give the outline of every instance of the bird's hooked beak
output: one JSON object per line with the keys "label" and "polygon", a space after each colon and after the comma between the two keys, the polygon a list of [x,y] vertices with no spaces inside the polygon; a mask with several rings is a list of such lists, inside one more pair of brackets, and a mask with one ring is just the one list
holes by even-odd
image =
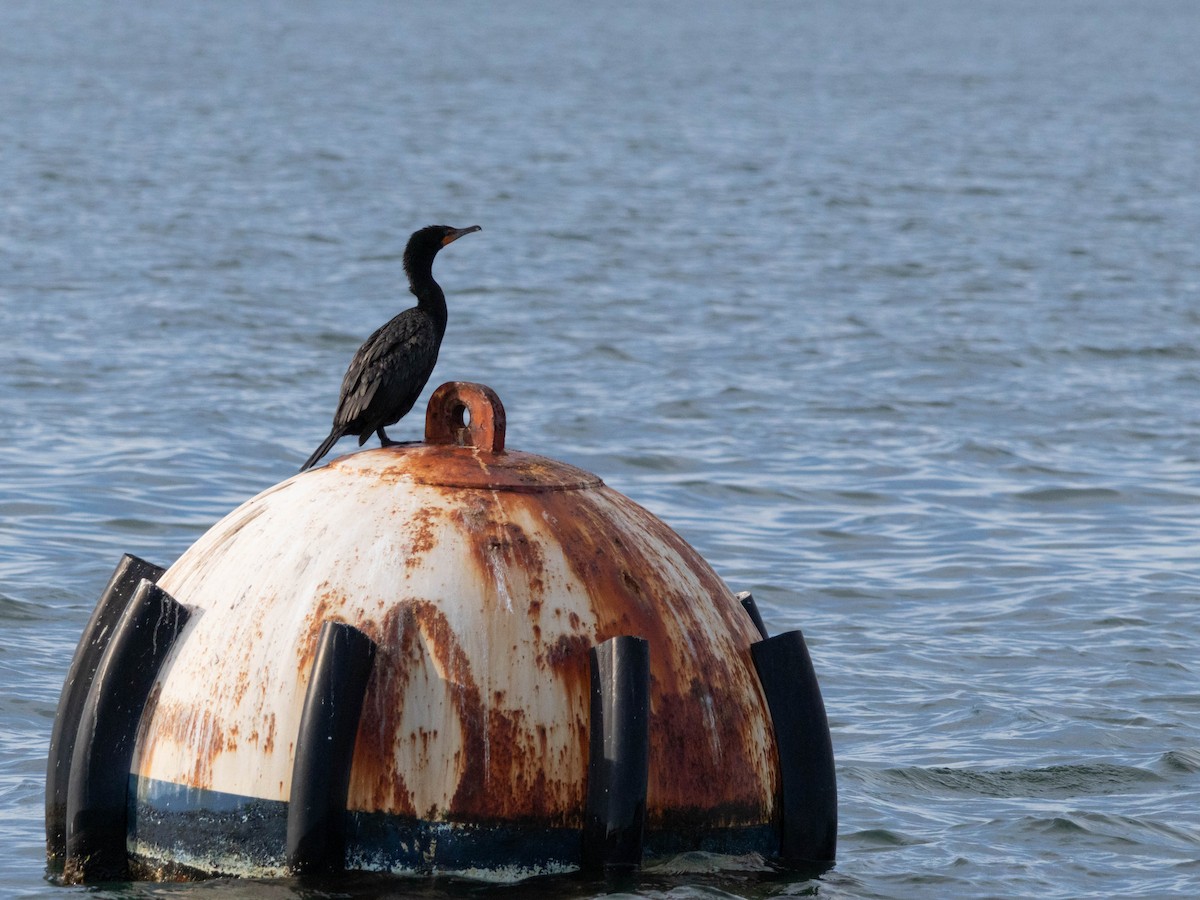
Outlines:
{"label": "bird's hooked beak", "polygon": [[443,238],[441,243],[443,247],[453,242],[459,238],[467,234],[480,231],[482,226],[474,225],[465,228],[453,230]]}

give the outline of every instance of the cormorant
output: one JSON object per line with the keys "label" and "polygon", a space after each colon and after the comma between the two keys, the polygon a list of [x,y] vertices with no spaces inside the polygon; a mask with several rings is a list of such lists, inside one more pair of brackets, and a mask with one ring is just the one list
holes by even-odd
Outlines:
{"label": "cormorant", "polygon": [[373,333],[356,352],[345,374],[331,432],[301,468],[301,473],[315,465],[343,435],[357,435],[360,447],[373,432],[385,447],[399,443],[388,438],[384,430],[410,411],[433,371],[447,323],[447,307],[444,293],[432,276],[432,263],[440,249],[466,234],[481,230],[479,225],[458,229],[442,225],[430,225],[413,233],[404,252],[403,263],[411,291],[418,299],[417,306],[403,311]]}

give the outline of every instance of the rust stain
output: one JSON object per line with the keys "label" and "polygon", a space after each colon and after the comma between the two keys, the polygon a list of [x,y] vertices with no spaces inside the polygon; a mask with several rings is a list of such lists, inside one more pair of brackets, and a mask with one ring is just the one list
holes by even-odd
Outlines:
{"label": "rust stain", "polygon": [[227,740],[220,720],[209,708],[197,708],[174,702],[157,704],[151,724],[156,737],[165,737],[181,747],[188,749],[194,761],[191,771],[185,776],[186,783],[193,787],[202,788],[212,788],[212,772],[215,759],[226,750]]}
{"label": "rust stain", "polygon": [[[577,801],[579,786],[574,783],[562,783],[547,777],[537,731],[529,726],[523,709],[496,705],[485,707],[470,661],[440,610],[431,604],[423,604],[418,611],[422,631],[436,660],[457,688],[450,695],[462,731],[464,756],[458,786],[445,813],[449,820],[479,823],[523,820],[540,822],[551,827],[578,827],[582,820]],[[562,668],[578,667],[578,660],[562,659]]]}
{"label": "rust stain", "polygon": [[563,634],[552,644],[544,648],[539,663],[557,674],[574,676],[572,680],[589,679],[589,651],[595,643],[592,637],[584,634],[567,635]]}
{"label": "rust stain", "polygon": [[[586,709],[590,688],[587,651],[595,644],[624,633],[646,638],[651,646],[652,702],[656,724],[652,729],[649,813],[652,822],[682,814],[700,804],[726,809],[732,824],[762,823],[774,816],[775,768],[764,747],[769,743],[769,718],[746,650],[757,636],[728,588],[691,547],[653,515],[607,488],[594,491],[463,492],[449,518],[464,532],[472,569],[495,603],[505,593],[528,609],[535,664],[563,684],[578,708]],[[466,741],[459,785],[449,815],[476,821],[506,814],[503,794],[525,795],[526,812],[542,815],[550,788],[514,761],[522,754],[539,758],[538,742],[519,728],[519,710],[484,709],[465,655],[437,620],[429,619],[422,625],[435,655],[458,686],[452,696]],[[548,521],[574,581],[584,589],[598,622],[593,633],[573,610],[567,616],[572,631],[544,644],[541,618],[546,588],[546,549],[519,525],[519,521]],[[586,759],[587,723],[575,723],[580,759]]]}
{"label": "rust stain", "polygon": [[449,696],[462,732],[462,754],[459,759],[459,784],[446,812],[452,817],[470,816],[470,811],[484,806],[489,798],[485,760],[489,748],[485,748],[486,710],[468,658],[442,611],[427,600],[412,603],[412,613],[431,656],[439,666],[450,689]]}
{"label": "rust stain", "polygon": [[[240,705],[244,697],[250,686],[250,681],[248,669],[243,666],[239,671],[236,679],[234,683],[233,696],[233,701],[234,705]],[[256,639],[261,640],[261,634],[256,634]]]}
{"label": "rust stain", "polygon": [[327,467],[345,474],[367,477],[385,482],[409,481],[413,483],[453,488],[494,490],[527,493],[587,489],[601,486],[603,482],[595,475],[571,465],[520,451],[490,452],[472,448],[432,444],[410,444],[359,452],[333,461]]}
{"label": "rust stain", "polygon": [[436,546],[438,533],[434,523],[438,517],[438,510],[434,507],[425,507],[416,511],[412,516],[410,521],[411,539],[410,554],[405,562],[406,568],[413,569],[424,564],[424,557]]}
{"label": "rust stain", "polygon": [[376,657],[368,685],[356,739],[349,791],[350,802],[357,808],[392,812],[402,815],[415,815],[412,793],[396,763],[394,742],[399,732],[403,701],[413,668],[419,661],[419,649],[415,643],[411,602],[403,601],[387,611],[378,625],[363,623],[363,629],[377,645]]}
{"label": "rust stain", "polygon": [[344,596],[328,582],[324,582],[319,589],[313,607],[305,618],[305,624],[297,648],[297,662],[300,684],[307,683],[315,657],[320,631],[325,622],[331,617],[331,610],[339,610],[345,603]]}
{"label": "rust stain", "polygon": [[[373,635],[379,647],[357,737],[351,784],[351,802],[358,807],[390,811],[402,815],[417,815],[411,784],[404,777],[423,778],[422,772],[397,772],[395,741],[409,744],[426,759],[438,732],[421,729],[401,730],[403,703],[419,666],[441,674],[453,721],[457,722],[462,744],[454,760],[456,781],[445,809],[420,810],[421,814],[441,819],[474,823],[536,821],[551,826],[579,827],[582,813],[578,801],[583,787],[572,778],[569,783],[549,777],[545,759],[549,738],[544,726],[534,727],[523,709],[506,705],[506,692],[481,687],[480,676],[443,611],[431,601],[409,597],[396,605]],[[586,641],[556,646],[555,666],[586,673]],[[574,722],[574,746],[583,761],[587,729]]]}
{"label": "rust stain", "polygon": [[[672,820],[693,807],[723,809],[730,819],[722,820],[714,813],[707,816],[708,825],[713,827],[768,822],[773,814],[773,795],[764,796],[760,776],[765,760],[756,759],[744,737],[744,700],[722,685],[702,682],[695,678],[687,695],[657,693],[651,700],[651,722],[671,723],[652,739],[651,759],[666,759],[672,762],[669,777],[655,778],[655,802],[648,804],[648,824],[657,827],[672,827]],[[725,782],[719,790],[714,790],[713,777],[719,777]]]}
{"label": "rust stain", "polygon": [[452,512],[450,518],[464,534],[466,546],[477,574],[478,582],[486,587],[490,598],[505,605],[522,601],[535,617],[540,612],[545,585],[545,557],[540,543],[530,537],[520,525],[507,516],[505,503],[501,494],[471,492],[461,498],[459,507]]}
{"label": "rust stain", "polygon": [[[650,642],[652,711],[648,821],[659,822],[699,805],[723,808],[736,817],[727,824],[762,823],[774,815],[775,769],[772,759],[758,759],[763,753],[755,736],[771,726],[747,649],[757,636],[727,587],[691,547],[654,516],[615,492],[604,489],[582,493],[552,493],[511,499],[514,505],[525,503],[530,514],[546,515],[555,524],[554,533],[575,580],[584,587],[597,620],[596,634],[560,639],[565,658],[585,657],[586,649],[611,637],[630,633]],[[695,596],[681,594],[686,584],[695,584]],[[711,639],[710,631],[726,639],[719,645]],[[552,649],[545,657],[547,664],[558,658]],[[586,677],[573,690],[587,691]],[[655,546],[665,546],[669,552],[662,555]]]}
{"label": "rust stain", "polygon": [[273,712],[264,717],[265,738],[263,742],[263,752],[269,755],[273,753],[276,733],[276,716]]}

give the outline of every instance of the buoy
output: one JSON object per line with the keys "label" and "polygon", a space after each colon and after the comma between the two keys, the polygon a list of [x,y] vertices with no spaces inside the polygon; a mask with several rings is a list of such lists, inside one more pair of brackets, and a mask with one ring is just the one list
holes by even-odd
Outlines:
{"label": "buoy", "polygon": [[358,452],[283,481],[230,512],[165,571],[131,557],[122,561],[81,640],[59,707],[47,778],[47,853],[67,881],[226,875],[264,877],[349,870],[459,874],[503,881],[565,871],[627,871],[651,856],[693,850],[762,854],[790,865],[829,865],[836,847],[836,790],[829,730],[813,667],[800,631],[769,637],[750,595],[734,595],[707,563],[662,521],[585,470],[507,447],[501,400],[486,386],[453,381],[436,390],[427,408],[425,442]]}

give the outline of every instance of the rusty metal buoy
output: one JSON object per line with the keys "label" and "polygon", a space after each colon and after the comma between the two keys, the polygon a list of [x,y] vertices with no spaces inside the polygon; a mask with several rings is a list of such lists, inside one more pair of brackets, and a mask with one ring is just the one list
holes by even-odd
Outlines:
{"label": "rusty metal buoy", "polygon": [[[47,852],[69,880],[215,874],[260,876],[344,868],[409,873],[452,872],[506,879],[551,872],[636,866],[645,855],[699,849],[733,853],[754,851],[795,863],[832,861],[836,836],[836,796],[829,733],[812,666],[799,631],[769,639],[748,595],[735,596],[692,548],[655,516],[579,468],[505,447],[505,416],[498,396],[483,385],[449,382],[435,391],[427,409],[425,442],[358,452],[284,481],[230,512],[166,570],[124,560],[84,635],[64,691],[50,755],[47,795]],[[172,605],[172,628],[146,624],[146,592]],[[93,739],[102,730],[127,736],[99,766]],[[125,688],[121,666],[141,675],[135,690]]]}

